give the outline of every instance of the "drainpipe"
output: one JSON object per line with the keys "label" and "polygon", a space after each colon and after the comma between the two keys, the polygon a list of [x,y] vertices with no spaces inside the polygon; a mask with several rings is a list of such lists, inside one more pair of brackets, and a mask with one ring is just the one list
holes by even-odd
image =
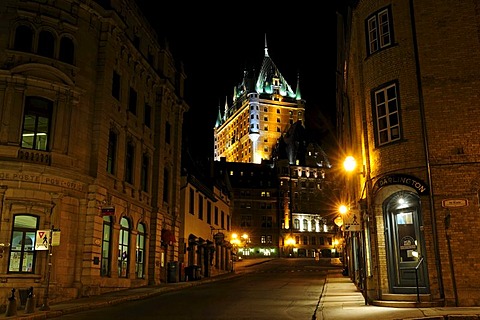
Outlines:
{"label": "drainpipe", "polygon": [[422,130],[424,145],[425,158],[427,171],[427,179],[429,187],[430,209],[430,213],[432,224],[432,231],[434,243],[435,264],[437,269],[438,280],[440,293],[440,298],[445,299],[443,280],[438,241],[437,226],[434,202],[434,196],[432,180],[432,176],[430,162],[429,151],[428,134],[426,125],[425,110],[424,105],[422,85],[420,65],[419,59],[417,38],[413,0],[410,0],[410,11],[413,43],[417,81],[417,87],[419,95],[419,104],[421,116]]}

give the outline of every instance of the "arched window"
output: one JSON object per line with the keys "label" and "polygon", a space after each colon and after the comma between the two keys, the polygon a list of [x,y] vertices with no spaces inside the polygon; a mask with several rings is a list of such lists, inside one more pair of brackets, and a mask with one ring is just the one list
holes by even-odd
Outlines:
{"label": "arched window", "polygon": [[34,273],[35,263],[35,245],[36,233],[38,226],[38,217],[27,215],[16,215],[14,218],[9,260],[8,272],[30,273]]}
{"label": "arched window", "polygon": [[308,231],[308,223],[307,219],[303,219],[303,229],[304,231]]}
{"label": "arched window", "polygon": [[137,229],[138,229],[136,245],[136,262],[135,269],[136,277],[139,278],[145,278],[145,272],[144,268],[145,258],[145,228],[144,224],[140,223],[139,222]]}
{"label": "arched window", "polygon": [[26,52],[32,52],[33,33],[31,28],[27,27],[29,26],[21,25],[23,26],[18,26],[15,31],[14,47],[14,51],[15,50]]}
{"label": "arched window", "polygon": [[59,56],[59,60],[66,63],[70,64],[74,64],[74,45],[72,40],[68,37],[62,37],[60,41]]}
{"label": "arched window", "polygon": [[54,35],[50,32],[45,30],[40,32],[38,42],[38,46],[37,53],[42,56],[53,58],[54,56],[55,40]]}
{"label": "arched window", "polygon": [[120,222],[121,226],[119,234],[118,257],[118,277],[128,277],[128,266],[129,248],[130,228],[130,224],[127,218],[123,217]]}
{"label": "arched window", "polygon": [[102,245],[101,268],[101,276],[111,276],[111,246],[112,224],[112,218],[109,216],[103,216],[103,228]]}
{"label": "arched window", "polygon": [[309,231],[315,232],[317,231],[316,224],[316,223],[315,219],[312,219],[311,222],[311,230]]}
{"label": "arched window", "polygon": [[300,220],[298,219],[294,219],[294,229],[298,230],[299,228],[300,230]]}

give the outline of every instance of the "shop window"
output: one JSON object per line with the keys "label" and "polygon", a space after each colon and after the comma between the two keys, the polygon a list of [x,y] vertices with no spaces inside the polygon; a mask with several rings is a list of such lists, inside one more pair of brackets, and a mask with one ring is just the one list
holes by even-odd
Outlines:
{"label": "shop window", "polygon": [[23,273],[34,273],[36,252],[35,247],[36,232],[38,228],[38,217],[27,215],[16,215],[14,218],[12,235],[10,243],[11,243],[9,261],[8,272]]}
{"label": "shop window", "polygon": [[111,246],[112,224],[112,218],[109,216],[103,216],[103,226],[102,245],[101,268],[101,276],[111,276]]}
{"label": "shop window", "polygon": [[127,218],[123,217],[120,222],[121,227],[120,228],[119,236],[118,253],[118,276],[124,278],[128,278],[129,268],[129,251],[130,229],[130,224]]}

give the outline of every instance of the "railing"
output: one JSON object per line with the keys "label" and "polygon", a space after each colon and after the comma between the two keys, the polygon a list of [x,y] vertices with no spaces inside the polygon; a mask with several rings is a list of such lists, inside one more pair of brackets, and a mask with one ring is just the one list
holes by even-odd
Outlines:
{"label": "railing", "polygon": [[417,302],[420,302],[419,282],[418,277],[418,270],[424,259],[422,256],[415,267],[407,268],[401,268],[404,270],[415,270],[416,289],[417,297]]}

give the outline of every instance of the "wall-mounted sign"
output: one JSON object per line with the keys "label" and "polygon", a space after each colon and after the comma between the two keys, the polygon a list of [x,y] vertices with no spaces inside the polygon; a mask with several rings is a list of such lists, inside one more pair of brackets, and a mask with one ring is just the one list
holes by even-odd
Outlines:
{"label": "wall-mounted sign", "polygon": [[382,176],[376,181],[373,187],[373,193],[376,194],[378,190],[384,187],[392,185],[403,185],[408,186],[416,190],[418,194],[423,195],[428,194],[428,187],[425,182],[416,177],[404,174],[392,174],[390,175]]}
{"label": "wall-mounted sign", "polygon": [[109,207],[101,207],[101,215],[104,216],[114,216],[115,214],[115,207],[111,206],[107,206]]}
{"label": "wall-mounted sign", "polygon": [[36,231],[35,250],[49,250],[50,240],[50,234],[51,230],[38,230]]}
{"label": "wall-mounted sign", "polygon": [[442,207],[447,208],[464,207],[468,206],[468,200],[466,199],[443,199],[442,202]]}

